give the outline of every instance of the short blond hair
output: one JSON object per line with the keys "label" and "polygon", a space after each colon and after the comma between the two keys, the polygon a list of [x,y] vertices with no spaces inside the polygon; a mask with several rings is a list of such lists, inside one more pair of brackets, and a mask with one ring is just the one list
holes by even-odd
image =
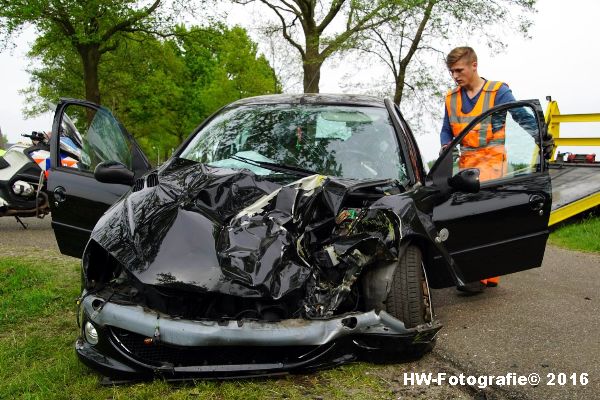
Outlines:
{"label": "short blond hair", "polygon": [[446,64],[448,68],[449,68],[457,62],[462,59],[468,62],[477,62],[477,56],[473,48],[466,46],[462,47],[457,47],[450,51],[446,58]]}

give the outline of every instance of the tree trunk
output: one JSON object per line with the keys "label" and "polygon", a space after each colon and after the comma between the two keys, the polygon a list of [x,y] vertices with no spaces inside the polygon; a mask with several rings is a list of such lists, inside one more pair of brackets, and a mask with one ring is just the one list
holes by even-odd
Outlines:
{"label": "tree trunk", "polygon": [[319,88],[321,63],[311,62],[306,61],[303,63],[304,79],[304,93],[319,93]]}
{"label": "tree trunk", "polygon": [[406,70],[407,66],[401,64],[400,66],[400,70],[399,74],[395,78],[395,86],[394,99],[394,103],[399,106],[402,99],[406,75]]}
{"label": "tree trunk", "polygon": [[404,86],[403,82],[396,81],[394,96],[393,100],[396,105],[400,105],[403,93],[403,86]]}
{"label": "tree trunk", "polygon": [[320,72],[323,61],[319,52],[319,45],[320,39],[317,33],[313,34],[308,34],[306,41],[306,51],[303,60],[303,65],[304,79],[303,81],[305,93],[319,93]]}
{"label": "tree trunk", "polygon": [[85,91],[86,100],[99,104],[100,104],[100,96],[98,72],[98,67],[101,54],[100,54],[98,45],[89,45],[85,46],[81,46],[78,50],[83,63]]}

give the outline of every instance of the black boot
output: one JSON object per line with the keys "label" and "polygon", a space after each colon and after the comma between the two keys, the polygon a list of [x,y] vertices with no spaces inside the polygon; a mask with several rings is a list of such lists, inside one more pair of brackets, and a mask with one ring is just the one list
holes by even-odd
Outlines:
{"label": "black boot", "polygon": [[475,281],[473,282],[469,282],[464,285],[458,286],[456,287],[458,291],[459,291],[470,294],[477,294],[483,292],[483,291],[486,287],[487,286],[480,281]]}

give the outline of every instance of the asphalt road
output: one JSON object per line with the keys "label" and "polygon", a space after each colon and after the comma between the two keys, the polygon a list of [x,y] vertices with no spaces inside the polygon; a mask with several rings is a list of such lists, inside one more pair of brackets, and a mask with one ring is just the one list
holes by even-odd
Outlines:
{"label": "asphalt road", "polygon": [[[482,294],[468,297],[458,293],[454,289],[434,290],[433,295],[436,316],[444,325],[433,353],[408,368],[428,373],[427,363],[431,362],[431,373],[446,371],[474,376],[515,374],[529,376],[532,372],[540,375],[540,384],[536,386],[526,385],[522,386],[488,387],[477,394],[475,398],[486,399],[591,399],[600,398],[600,282],[600,256],[565,250],[549,246],[546,250],[543,267],[503,277],[498,287],[486,289]],[[12,218],[0,218],[0,252],[15,255],[33,248],[57,254],[58,250],[47,216],[46,220],[24,219],[30,228],[24,231]],[[400,398],[410,398],[415,393],[419,396],[442,398],[438,396],[429,396],[427,389],[415,392],[404,392],[398,379]],[[584,387],[580,382],[581,373],[587,373],[589,381]],[[549,374],[555,374],[554,386],[548,384]],[[561,373],[566,374],[567,382],[561,387]],[[572,373],[577,374],[577,385],[572,384]],[[459,392],[450,392],[452,398]]]}
{"label": "asphalt road", "polygon": [[25,218],[21,219],[28,229],[24,230],[15,218],[7,217],[0,218],[0,255],[6,255],[6,252],[17,256],[19,251],[26,251],[30,249],[41,250],[57,253],[59,252],[50,224],[51,219],[48,214],[44,219],[30,218]]}
{"label": "asphalt road", "polygon": [[[453,289],[432,291],[437,318],[444,324],[434,353],[456,365],[459,370],[479,375],[505,375],[510,372],[525,375],[538,373],[542,382],[537,386],[511,386],[497,391],[510,398],[553,399],[600,399],[600,302],[600,256],[565,250],[548,245],[542,267],[502,277],[498,288],[489,288],[479,295],[468,297],[460,295]],[[555,379],[555,386],[547,385],[549,374],[566,373],[569,377],[567,384],[561,387]],[[580,385],[578,375],[577,385],[573,385],[570,376],[574,374],[589,373],[589,383],[585,386]]]}

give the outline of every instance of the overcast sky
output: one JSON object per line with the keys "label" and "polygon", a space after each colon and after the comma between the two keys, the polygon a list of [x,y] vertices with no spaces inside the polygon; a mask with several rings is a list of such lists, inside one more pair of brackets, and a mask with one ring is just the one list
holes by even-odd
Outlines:
{"label": "overcast sky", "polygon": [[[478,49],[480,75],[488,79],[506,81],[517,99],[539,99],[545,108],[545,96],[550,95],[558,101],[562,113],[600,112],[600,0],[572,0],[567,2],[559,0],[538,0],[538,13],[533,17],[534,25],[530,32],[532,39],[527,39],[517,36],[507,38],[508,48],[504,53],[491,55],[484,49]],[[16,40],[16,48],[12,51],[6,51],[0,54],[0,74],[2,95],[0,99],[0,126],[4,134],[8,135],[10,141],[18,140],[20,134],[34,130],[51,129],[51,116],[25,120],[22,113],[25,97],[18,91],[28,86],[28,76],[25,70],[29,61],[24,57],[34,37],[31,29]],[[439,148],[438,125],[429,132],[420,132],[418,139],[426,159],[432,158]],[[339,70],[324,70],[321,82],[321,92],[341,92]],[[477,45],[476,39],[465,34],[464,44]],[[600,124],[593,124],[596,133],[600,136]],[[443,105],[440,100],[440,126]],[[583,130],[591,131],[593,126],[585,126]],[[368,59],[363,65],[369,65]],[[573,128],[573,132],[582,130]],[[569,132],[568,126],[563,130]]]}

